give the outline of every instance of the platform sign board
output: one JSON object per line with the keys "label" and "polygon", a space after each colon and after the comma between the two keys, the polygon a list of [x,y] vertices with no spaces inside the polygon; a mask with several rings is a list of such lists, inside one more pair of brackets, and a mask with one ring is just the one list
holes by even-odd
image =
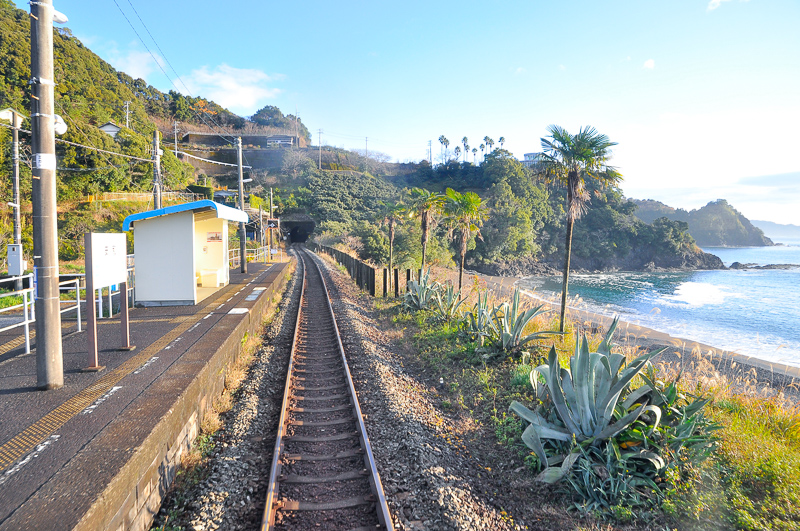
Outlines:
{"label": "platform sign board", "polygon": [[275,229],[279,228],[279,219],[267,219],[266,222],[266,228],[269,229]]}
{"label": "platform sign board", "polygon": [[91,233],[91,262],[92,282],[95,289],[127,282],[127,248],[126,235],[122,233]]}

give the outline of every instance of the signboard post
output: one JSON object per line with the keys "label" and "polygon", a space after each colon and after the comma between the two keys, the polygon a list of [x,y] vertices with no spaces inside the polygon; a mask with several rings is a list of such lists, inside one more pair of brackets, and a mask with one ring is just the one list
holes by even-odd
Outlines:
{"label": "signboard post", "polygon": [[274,240],[273,235],[273,230],[279,229],[280,223],[279,219],[274,219],[270,218],[266,220],[266,228],[269,229],[269,261],[272,262],[272,255],[277,253],[273,253],[273,241],[275,241],[277,247],[277,240]]}
{"label": "signboard post", "polygon": [[104,367],[98,364],[98,345],[96,315],[94,307],[94,294],[96,289],[116,284],[120,284],[120,300],[122,339],[120,350],[131,350],[136,347],[130,346],[127,288],[127,255],[126,236],[122,233],[85,233],[86,293],[89,365],[84,371],[101,371]]}

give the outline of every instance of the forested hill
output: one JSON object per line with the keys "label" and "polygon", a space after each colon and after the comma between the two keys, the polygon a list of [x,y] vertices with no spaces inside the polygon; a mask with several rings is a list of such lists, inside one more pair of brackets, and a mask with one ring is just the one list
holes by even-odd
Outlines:
{"label": "forested hill", "polygon": [[[504,149],[494,149],[478,164],[453,160],[433,167],[426,161],[405,165],[387,178],[375,177],[365,173],[318,171],[309,163],[297,172],[306,185],[281,192],[280,213],[307,212],[319,222],[316,237],[320,243],[344,247],[377,264],[387,264],[389,255],[388,232],[382,202],[408,201],[408,189],[415,186],[442,193],[448,186],[460,192],[475,191],[488,207],[488,216],[481,230],[482,237],[470,241],[467,256],[468,267],[493,274],[519,275],[557,272],[563,262],[564,250],[566,189],[559,184],[543,180]],[[664,219],[649,225],[634,217],[635,206],[627,201],[618,187],[599,188],[587,182],[591,199],[586,214],[575,223],[572,251],[573,269],[586,271],[607,270],[708,269],[724,267],[718,258],[701,252],[689,234],[687,223]],[[421,251],[419,222],[405,216],[396,228],[394,263],[400,267],[419,268]],[[428,261],[452,267],[456,246],[443,218],[441,214],[428,243]]]}
{"label": "forested hill", "polygon": [[741,247],[748,246],[770,246],[775,244],[764,235],[763,231],[755,226],[744,216],[723,199],[711,202],[699,209],[688,211],[681,209],[676,209],[657,201],[651,200],[632,200],[637,207],[635,213],[637,217],[647,223],[651,223],[662,216],[674,221],[680,221],[688,223],[690,233],[700,246],[712,247],[717,246]]}
{"label": "forested hill", "polygon": [[[157,128],[171,136],[173,121],[178,121],[182,131],[217,131],[268,134],[294,132],[294,116],[284,116],[276,107],[265,107],[249,121],[200,96],[190,98],[175,91],[164,93],[140,79],[134,79],[105,62],[74,37],[68,28],[55,28],[54,32],[55,112],[65,118],[68,128],[62,139],[80,144],[148,159],[153,132]],[[104,191],[149,191],[152,186],[152,171],[148,163],[141,163],[76,147],[59,144],[56,150],[61,171],[57,172],[59,200],[71,200]],[[10,0],[0,0],[0,109],[10,107],[29,115],[30,87],[30,14],[17,8]],[[181,190],[192,180],[194,169],[189,165],[180,162],[166,149],[162,161],[166,189]],[[10,135],[7,128],[0,129],[0,196],[10,189],[6,180],[10,170]],[[97,128],[111,120],[122,127],[126,124],[125,101],[129,102],[129,128],[123,127],[115,139]],[[299,136],[310,137],[307,128],[298,120]],[[27,135],[22,135],[23,157],[26,158]],[[31,180],[23,178],[23,196]],[[27,119],[22,128],[30,129]]]}

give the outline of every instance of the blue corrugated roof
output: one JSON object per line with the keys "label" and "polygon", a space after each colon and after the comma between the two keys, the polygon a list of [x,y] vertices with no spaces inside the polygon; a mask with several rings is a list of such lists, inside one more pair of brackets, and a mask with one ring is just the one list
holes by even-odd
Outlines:
{"label": "blue corrugated roof", "polygon": [[170,206],[155,210],[133,214],[125,218],[123,225],[123,230],[128,231],[133,222],[183,212],[191,211],[216,210],[218,218],[239,222],[249,222],[249,217],[244,211],[223,205],[210,200],[202,200],[193,202]]}

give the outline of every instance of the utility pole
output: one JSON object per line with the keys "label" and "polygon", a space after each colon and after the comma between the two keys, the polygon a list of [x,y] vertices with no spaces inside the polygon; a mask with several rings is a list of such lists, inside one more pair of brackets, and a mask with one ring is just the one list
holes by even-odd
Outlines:
{"label": "utility pole", "polygon": [[429,163],[432,167],[432,142],[430,139],[428,142],[428,147]]}
{"label": "utility pole", "polygon": [[318,167],[320,171],[321,169],[321,136],[322,130],[320,129],[318,130],[319,158],[319,165]]}
{"label": "utility pole", "polygon": [[365,158],[368,158],[368,137],[365,137]]}
{"label": "utility pole", "polygon": [[178,152],[178,142],[177,138],[178,130],[178,125],[179,125],[177,121],[174,121],[173,127],[174,137],[174,153],[177,158]]}
{"label": "utility pole", "polygon": [[263,212],[262,202],[259,202],[259,248],[263,253],[263,249],[265,241],[264,231]]}
{"label": "utility pole", "polygon": [[126,124],[126,128],[129,128],[129,107],[132,102],[130,101],[126,101],[124,102],[125,106]]}
{"label": "utility pole", "polygon": [[[239,190],[238,194],[239,204],[239,208],[244,212],[243,176],[242,155],[242,142],[241,137],[237,137],[237,152],[238,174],[238,180]],[[239,222],[240,256],[240,273],[247,273],[246,248],[246,231],[244,222]]]}
{"label": "utility pole", "polygon": [[300,145],[299,139],[298,124],[297,107],[296,105],[295,114],[295,137],[298,141],[297,146],[299,149]]}
{"label": "utility pole", "polygon": [[160,151],[159,132],[157,128],[153,134],[152,156],[153,158],[153,174],[154,186],[153,190],[154,198],[154,211],[162,208],[161,172],[160,169]]}
{"label": "utility pole", "polygon": [[[271,226],[269,229],[269,260],[271,263],[272,259],[273,237],[273,230]],[[270,191],[270,219],[273,219],[273,190],[271,186]]]}
{"label": "utility pole", "polygon": [[37,377],[37,387],[44,390],[57,389],[64,385],[61,333],[57,221],[54,110],[53,24],[54,12],[51,0],[41,0],[31,4],[31,86],[32,90],[31,117],[33,161],[32,171],[33,238],[34,250],[34,283]]}

